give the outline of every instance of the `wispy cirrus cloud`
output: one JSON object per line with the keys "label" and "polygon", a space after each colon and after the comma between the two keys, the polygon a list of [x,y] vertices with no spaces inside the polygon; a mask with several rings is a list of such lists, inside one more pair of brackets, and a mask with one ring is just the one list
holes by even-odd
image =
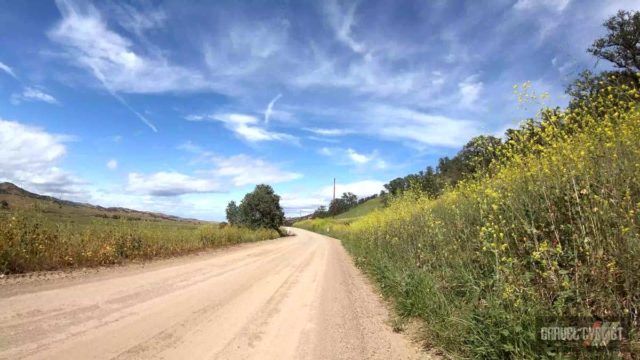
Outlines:
{"label": "wispy cirrus cloud", "polygon": [[351,165],[361,170],[381,170],[387,168],[387,162],[382,159],[378,151],[373,151],[369,153],[360,152],[351,148],[327,147],[323,147],[318,150],[319,154],[335,159],[336,163],[342,165]]}
{"label": "wispy cirrus cloud", "polygon": [[132,41],[110,29],[98,10],[91,4],[79,4],[71,0],[57,0],[56,3],[62,15],[62,20],[48,32],[48,36],[63,47],[69,60],[89,70],[110,94],[156,133],[156,126],[145,116],[131,107],[119,93],[155,93],[179,90],[186,90],[205,87],[206,83],[199,74],[178,66],[170,65],[169,61],[156,53],[151,56],[135,52]]}
{"label": "wispy cirrus cloud", "polygon": [[407,108],[382,105],[370,105],[366,113],[367,125],[366,131],[384,138],[404,141],[420,147],[428,146],[445,147],[458,147],[462,145],[472,137],[483,132],[480,123],[468,120],[454,118],[446,116],[426,113]]}
{"label": "wispy cirrus cloud", "polygon": [[21,93],[16,93],[12,94],[10,100],[12,104],[17,105],[23,102],[28,101],[37,101],[55,105],[60,105],[59,101],[53,96],[41,89],[33,87],[25,87]]}
{"label": "wispy cirrus cloud", "polygon": [[15,79],[18,79],[17,75],[15,73],[11,67],[1,62],[0,63],[0,70],[5,73],[9,75]]}
{"label": "wispy cirrus cloud", "polygon": [[331,0],[323,2],[327,20],[334,32],[337,39],[349,47],[353,51],[357,53],[363,53],[367,50],[363,44],[355,40],[354,36],[352,32],[356,22],[355,11],[357,10],[358,2],[347,2],[346,6],[343,7],[337,0]]}
{"label": "wispy cirrus cloud", "polygon": [[268,124],[271,116],[273,112],[273,108],[275,104],[282,96],[282,94],[279,94],[273,98],[269,103],[266,108],[264,114],[264,120],[265,124]]}
{"label": "wispy cirrus cloud", "polygon": [[324,136],[332,137],[337,136],[343,136],[355,133],[355,131],[353,130],[347,129],[341,128],[343,129],[337,128],[304,128],[303,130],[310,132],[317,135]]}
{"label": "wispy cirrus cloud", "polygon": [[567,7],[570,4],[571,0],[518,0],[514,5],[514,9],[525,11],[539,8],[543,8],[558,12],[564,11]]}
{"label": "wispy cirrus cloud", "polygon": [[244,140],[251,142],[280,141],[298,144],[299,139],[292,135],[268,130],[262,125],[256,116],[238,113],[215,113],[210,115],[202,115],[194,114],[186,116],[185,119],[189,121],[217,121],[223,123],[227,129],[231,131],[238,137]]}
{"label": "wispy cirrus cloud", "polygon": [[132,40],[110,29],[102,15],[93,5],[85,3],[77,3],[71,0],[57,0],[56,3],[63,18],[48,32],[48,36],[54,41],[63,46],[69,59],[92,72],[103,85],[112,91],[127,93],[160,93],[169,91],[190,90],[202,89],[207,87],[207,83],[200,74],[178,65],[174,65],[160,53],[145,53],[138,51]]}

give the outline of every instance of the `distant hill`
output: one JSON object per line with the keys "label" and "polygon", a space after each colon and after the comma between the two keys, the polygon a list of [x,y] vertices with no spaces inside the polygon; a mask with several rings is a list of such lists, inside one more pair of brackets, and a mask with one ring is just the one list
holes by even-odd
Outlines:
{"label": "distant hill", "polygon": [[175,216],[159,213],[135,210],[118,207],[106,207],[60,199],[53,197],[34,193],[26,190],[10,182],[2,182],[0,185],[0,210],[8,211],[17,210],[34,210],[45,213],[56,214],[71,216],[87,216],[117,219],[121,218],[132,220],[161,220],[191,222],[202,222],[194,219],[187,219]]}

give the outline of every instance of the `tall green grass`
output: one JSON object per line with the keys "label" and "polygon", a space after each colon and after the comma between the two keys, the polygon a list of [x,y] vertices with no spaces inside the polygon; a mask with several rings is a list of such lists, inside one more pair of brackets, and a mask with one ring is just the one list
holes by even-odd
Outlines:
{"label": "tall green grass", "polygon": [[264,229],[253,230],[229,226],[223,227],[213,224],[206,225],[172,221],[137,221],[102,219],[76,221],[72,218],[63,220],[53,218],[34,211],[6,213],[0,215],[0,273],[19,273],[31,271],[52,270],[73,267],[86,267],[117,264],[136,259],[146,260],[161,257],[168,257],[226,245],[277,238],[279,235],[277,231]]}
{"label": "tall green grass", "polygon": [[624,100],[604,93],[587,106],[554,115],[529,138],[505,148],[500,161],[489,174],[463,182],[434,200],[420,193],[410,192],[392,201],[388,208],[374,212],[349,224],[324,219],[302,221],[294,225],[340,238],[360,266],[377,281],[384,295],[392,299],[399,314],[407,318],[420,318],[424,321],[423,340],[454,355],[468,358],[615,357],[619,353],[566,347],[561,344],[538,341],[539,326],[555,319],[585,318],[590,319],[631,319],[630,340],[623,344],[624,354],[640,353],[638,319],[640,307],[640,113],[635,104],[639,94],[624,88]]}

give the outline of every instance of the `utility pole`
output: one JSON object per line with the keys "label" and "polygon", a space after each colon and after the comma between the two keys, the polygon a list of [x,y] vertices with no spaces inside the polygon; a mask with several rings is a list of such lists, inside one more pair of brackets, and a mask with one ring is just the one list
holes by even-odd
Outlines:
{"label": "utility pole", "polygon": [[334,176],[333,183],[333,200],[335,200],[336,196],[336,180]]}

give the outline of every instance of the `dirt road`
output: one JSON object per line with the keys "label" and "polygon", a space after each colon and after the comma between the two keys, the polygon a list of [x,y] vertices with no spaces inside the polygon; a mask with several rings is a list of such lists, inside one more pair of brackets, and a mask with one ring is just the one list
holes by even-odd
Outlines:
{"label": "dirt road", "polygon": [[98,358],[253,359],[399,359],[418,358],[416,347],[387,325],[388,315],[379,298],[357,270],[337,240],[293,228],[296,236],[240,246],[212,253],[142,266],[121,267],[70,278],[48,279],[25,283],[0,285],[0,358],[84,359]]}

